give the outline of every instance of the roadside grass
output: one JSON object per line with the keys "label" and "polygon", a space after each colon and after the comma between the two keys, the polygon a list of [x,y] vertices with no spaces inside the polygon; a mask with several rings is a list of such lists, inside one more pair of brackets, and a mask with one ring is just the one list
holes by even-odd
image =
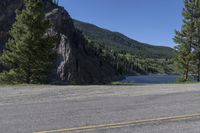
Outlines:
{"label": "roadside grass", "polygon": [[178,80],[174,83],[177,84],[199,84],[200,82],[196,81],[194,80],[196,79],[190,79],[186,81],[181,78],[177,79]]}
{"label": "roadside grass", "polygon": [[200,82],[188,81],[186,82],[177,82],[174,84],[200,84]]}
{"label": "roadside grass", "polygon": [[33,88],[42,87],[46,87],[51,85],[36,84],[8,84],[2,83],[4,84],[0,84],[0,87],[10,87],[14,88],[12,87],[16,88],[23,87],[24,88],[29,87]]}
{"label": "roadside grass", "polygon": [[[0,83],[0,88],[3,87],[10,87],[14,88],[12,87],[16,88],[15,87],[17,88],[22,87],[24,88],[29,87],[34,88],[43,87],[62,86],[91,86],[89,85],[61,85],[45,84],[12,84]],[[116,81],[106,84],[103,85],[110,85],[116,86],[121,85],[127,86],[125,85],[130,86],[132,86],[130,85],[134,86],[139,84],[132,82],[121,82]],[[165,83],[168,84],[200,84],[200,82],[189,81],[183,82],[177,81],[173,83]],[[101,86],[102,86],[102,85],[98,85]],[[148,85],[147,83],[146,85]],[[95,84],[94,85],[95,87]]]}
{"label": "roadside grass", "polygon": [[111,82],[110,85],[137,85],[135,83],[131,82],[119,82],[115,81],[117,82]]}

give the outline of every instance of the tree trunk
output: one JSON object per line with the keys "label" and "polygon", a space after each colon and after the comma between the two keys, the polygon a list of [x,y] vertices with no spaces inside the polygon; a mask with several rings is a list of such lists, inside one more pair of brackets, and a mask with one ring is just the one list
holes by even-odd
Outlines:
{"label": "tree trunk", "polygon": [[186,66],[186,68],[184,76],[184,80],[187,81],[189,77],[189,61]]}
{"label": "tree trunk", "polygon": [[[31,78],[30,80],[31,74],[30,69],[31,67],[29,62],[27,67],[26,74],[26,83],[29,84],[30,84],[31,80]],[[30,63],[30,58],[29,61]]]}

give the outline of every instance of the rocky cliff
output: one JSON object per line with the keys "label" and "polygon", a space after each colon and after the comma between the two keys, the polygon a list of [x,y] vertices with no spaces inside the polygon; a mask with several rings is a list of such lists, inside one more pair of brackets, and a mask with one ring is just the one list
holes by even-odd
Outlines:
{"label": "rocky cliff", "polygon": [[[108,63],[104,62],[94,54],[87,46],[87,42],[81,32],[77,30],[74,26],[73,21],[68,13],[65,9],[54,4],[49,0],[43,0],[45,7],[44,11],[46,14],[47,19],[49,19],[53,26],[49,29],[48,34],[57,38],[57,42],[55,45],[55,49],[57,52],[57,57],[54,62],[54,66],[52,72],[51,79],[51,83],[66,84],[101,84],[109,82],[118,78],[118,74]],[[9,37],[9,31],[11,27],[15,20],[15,9],[23,9],[23,0],[1,0],[0,3],[0,51],[4,50],[5,43]]]}

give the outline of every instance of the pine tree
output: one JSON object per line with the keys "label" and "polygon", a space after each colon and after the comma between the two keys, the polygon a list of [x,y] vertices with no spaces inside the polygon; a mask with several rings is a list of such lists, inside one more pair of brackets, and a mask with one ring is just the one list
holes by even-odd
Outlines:
{"label": "pine tree", "polygon": [[25,83],[47,83],[51,68],[54,57],[54,53],[52,49],[53,47],[53,38],[49,37],[46,33],[50,25],[49,21],[45,19],[45,15],[43,12],[43,3],[39,0],[24,0],[25,4],[25,9],[21,11],[16,11],[16,21],[13,25],[10,34],[11,38],[6,45],[6,49],[3,53],[0,60],[5,65],[9,68],[9,71],[5,71],[0,76],[2,81],[16,82]]}
{"label": "pine tree", "polygon": [[200,79],[200,0],[196,0],[195,12],[193,13],[195,13],[194,17],[195,25],[195,30],[196,28],[195,32],[194,43],[193,45],[195,56],[196,67],[197,65],[195,73],[196,72],[197,74],[197,80],[199,83]]}
{"label": "pine tree", "polygon": [[192,47],[194,42],[195,30],[195,18],[194,20],[195,12],[196,0],[185,0],[184,3],[185,3],[185,7],[183,11],[183,18],[184,16],[183,25],[181,31],[176,31],[176,35],[174,39],[174,41],[178,44],[175,48],[177,52],[177,55],[176,60],[179,67],[179,68],[183,70],[183,80],[186,81],[189,79],[189,74],[191,61],[193,60],[194,56]]}

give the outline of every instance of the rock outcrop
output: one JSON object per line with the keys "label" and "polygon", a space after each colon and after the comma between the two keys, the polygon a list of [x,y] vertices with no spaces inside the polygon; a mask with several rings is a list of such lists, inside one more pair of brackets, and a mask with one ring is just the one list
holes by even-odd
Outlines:
{"label": "rock outcrop", "polygon": [[[113,69],[109,63],[104,62],[98,57],[88,48],[87,47],[87,42],[81,32],[77,30],[74,26],[73,21],[67,11],[62,7],[60,7],[52,3],[51,0],[42,0],[45,4],[45,11],[47,19],[49,19],[53,26],[49,29],[48,34],[57,38],[57,42],[55,45],[55,49],[57,52],[57,57],[54,63],[54,66],[52,72],[51,79],[51,83],[64,84],[101,84],[109,82],[118,78],[117,72]],[[0,3],[0,50],[2,51],[9,36],[8,32],[14,22],[15,18],[15,9],[23,9],[23,4],[22,0],[1,0]],[[4,9],[1,8],[4,7]]]}

